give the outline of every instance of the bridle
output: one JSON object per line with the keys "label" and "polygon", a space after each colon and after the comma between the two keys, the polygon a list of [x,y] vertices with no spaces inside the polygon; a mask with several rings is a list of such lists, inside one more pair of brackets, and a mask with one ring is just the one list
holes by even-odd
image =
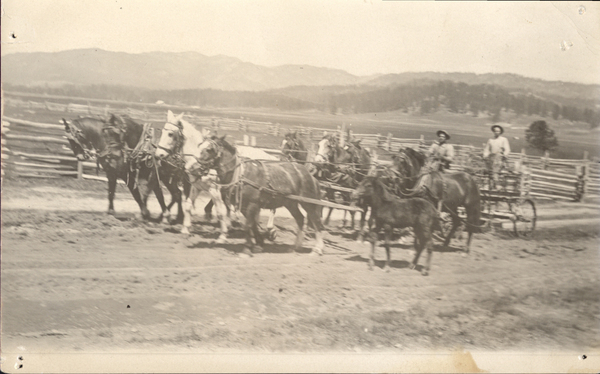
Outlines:
{"label": "bridle", "polygon": [[[173,126],[177,128],[177,130],[173,132],[176,136],[174,145],[170,148],[164,147],[160,143],[156,145],[156,147],[166,152],[171,156],[180,153],[182,150],[185,139],[183,132],[183,127],[180,122],[175,123],[167,122],[166,124]],[[163,127],[163,132],[165,129]]]}
{"label": "bridle", "polygon": [[96,151],[94,148],[93,152],[89,148],[82,143],[86,142],[81,140],[86,138],[85,137],[82,130],[75,126],[74,124],[68,125],[69,132],[65,130],[67,139],[75,144],[82,150],[84,158],[87,160],[95,156]]}

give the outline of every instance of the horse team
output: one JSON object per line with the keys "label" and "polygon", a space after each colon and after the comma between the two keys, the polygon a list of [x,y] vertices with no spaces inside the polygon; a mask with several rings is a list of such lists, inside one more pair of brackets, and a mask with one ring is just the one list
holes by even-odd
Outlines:
{"label": "horse team", "polygon": [[[88,117],[62,121],[72,150],[79,161],[93,157],[106,172],[108,181],[109,214],[114,214],[114,197],[117,178],[123,179],[139,206],[144,219],[151,218],[145,202],[153,191],[161,207],[161,219],[169,221],[171,207],[177,203],[178,208],[174,223],[182,223],[182,233],[189,233],[193,203],[201,191],[208,191],[211,200],[204,210],[209,217],[214,206],[220,225],[219,242],[225,241],[230,225],[229,213],[233,208],[245,217],[244,229],[246,244],[242,253],[250,256],[263,250],[264,240],[258,226],[261,208],[272,211],[268,227],[272,225],[275,208],[286,207],[298,225],[295,244],[296,250],[302,247],[305,218],[309,227],[315,231],[316,240],[311,254],[323,254],[323,239],[322,206],[315,202],[325,196],[332,201],[335,192],[331,185],[344,187],[343,200],[354,202],[363,209],[359,231],[362,237],[366,211],[371,210],[369,221],[371,249],[369,268],[374,266],[374,252],[379,232],[384,230],[387,259],[384,269],[389,272],[391,239],[394,228],[410,227],[414,230],[416,252],[411,268],[416,267],[421,252],[427,248],[426,266],[420,271],[426,276],[430,269],[434,231],[441,230],[439,215],[442,210],[452,215],[452,228],[443,242],[446,247],[461,221],[457,212],[459,206],[464,207],[467,214],[466,227],[469,234],[465,251],[469,251],[470,240],[479,225],[480,201],[477,184],[468,173],[444,173],[427,169],[422,154],[409,148],[401,149],[393,158],[393,167],[383,168],[373,165],[368,151],[355,142],[343,147],[333,142],[325,156],[325,162],[316,163],[308,162],[308,152],[295,133],[287,134],[282,144],[282,161],[248,159],[241,156],[235,146],[227,142],[224,137],[210,136],[209,131],[199,131],[190,123],[169,111],[158,142],[154,144],[147,125],[139,124],[127,116],[112,115],[106,120]],[[160,182],[171,192],[171,203],[166,206]],[[300,206],[306,213],[306,217],[301,213]],[[331,216],[331,207],[325,221]]]}

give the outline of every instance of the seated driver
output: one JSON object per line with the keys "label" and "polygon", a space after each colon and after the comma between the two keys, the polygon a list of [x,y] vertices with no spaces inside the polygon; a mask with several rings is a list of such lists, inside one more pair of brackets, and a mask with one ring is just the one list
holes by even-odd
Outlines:
{"label": "seated driver", "polygon": [[454,157],[454,149],[452,145],[446,142],[450,139],[450,135],[444,130],[440,130],[435,134],[438,136],[438,140],[434,142],[426,153],[426,155],[430,161],[432,161],[436,171],[444,172],[445,169],[449,169]]}

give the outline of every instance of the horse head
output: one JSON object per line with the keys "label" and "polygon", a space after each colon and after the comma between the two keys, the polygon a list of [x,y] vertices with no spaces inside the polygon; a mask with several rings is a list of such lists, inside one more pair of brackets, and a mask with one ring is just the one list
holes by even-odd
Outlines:
{"label": "horse head", "polygon": [[177,116],[176,116],[169,110],[167,114],[167,122],[164,124],[155,154],[159,159],[163,159],[173,154],[177,154],[181,152],[185,141],[185,137],[183,133],[183,122],[182,124],[183,113]]}
{"label": "horse head", "polygon": [[233,166],[231,160],[235,160],[237,157],[237,152],[236,148],[225,140],[226,136],[219,137],[213,136],[201,144],[199,148],[200,155],[197,157],[197,161],[203,170],[214,169],[218,171],[225,172],[230,171],[227,167]]}
{"label": "horse head", "polygon": [[281,145],[282,154],[289,160],[293,160],[294,159],[302,161],[306,161],[307,157],[307,153],[303,143],[297,136],[297,132],[285,134],[284,138]]}
{"label": "horse head", "polygon": [[96,118],[86,117],[80,117],[71,121],[67,121],[63,117],[62,121],[65,127],[65,134],[69,142],[70,147],[78,161],[83,161],[95,157],[97,153],[106,149],[106,143],[102,135],[102,130],[105,123],[104,121]]}

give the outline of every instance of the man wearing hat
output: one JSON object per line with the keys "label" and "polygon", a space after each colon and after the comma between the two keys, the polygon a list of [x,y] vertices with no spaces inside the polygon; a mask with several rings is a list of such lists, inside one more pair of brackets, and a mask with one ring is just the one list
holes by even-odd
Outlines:
{"label": "man wearing hat", "polygon": [[433,143],[430,148],[426,153],[427,157],[438,165],[436,169],[442,172],[446,169],[450,169],[450,164],[453,160],[454,156],[454,149],[452,145],[446,142],[450,139],[450,135],[444,130],[440,130],[435,134],[438,136],[438,140]]}
{"label": "man wearing hat", "polygon": [[501,126],[496,124],[491,127],[491,131],[493,132],[494,136],[493,138],[489,139],[484,149],[483,154],[484,159],[490,158],[490,155],[501,154],[503,158],[506,158],[510,152],[510,148],[509,143],[507,138],[501,136],[504,131]]}
{"label": "man wearing hat", "polygon": [[[490,127],[495,137],[488,140],[483,152],[483,157],[487,164],[490,170],[491,181],[490,179],[491,188],[495,189],[499,188],[498,183],[499,180],[498,175],[498,171],[506,167],[506,163],[507,157],[510,152],[510,146],[507,138],[501,136],[504,131],[502,126],[496,124]],[[496,157],[501,157],[501,159],[497,161]],[[496,162],[500,160],[500,163]]]}

